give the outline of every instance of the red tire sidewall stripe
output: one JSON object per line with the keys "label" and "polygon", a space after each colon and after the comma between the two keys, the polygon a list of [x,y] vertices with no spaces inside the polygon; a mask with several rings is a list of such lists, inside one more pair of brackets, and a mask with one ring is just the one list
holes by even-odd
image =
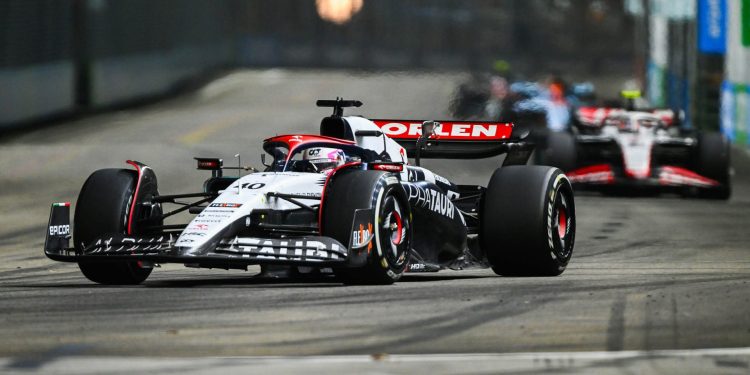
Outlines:
{"label": "red tire sidewall stripe", "polygon": [[134,211],[135,207],[137,203],[137,199],[141,183],[142,170],[140,165],[134,161],[128,160],[127,163],[131,165],[136,169],[137,173],[137,179],[136,186],[131,204],[130,211],[128,219],[127,234],[132,236],[132,227]]}

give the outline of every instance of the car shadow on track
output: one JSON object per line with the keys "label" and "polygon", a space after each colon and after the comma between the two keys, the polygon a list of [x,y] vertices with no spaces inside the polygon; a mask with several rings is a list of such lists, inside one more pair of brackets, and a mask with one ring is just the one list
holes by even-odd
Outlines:
{"label": "car shadow on track", "polygon": [[[293,288],[328,287],[335,287],[350,286],[343,283],[332,274],[301,275],[289,276],[267,276],[262,274],[250,275],[218,277],[210,275],[202,275],[198,277],[187,277],[183,274],[171,278],[165,273],[156,278],[152,278],[139,285],[102,285],[87,281],[81,276],[66,275],[63,280],[56,282],[43,282],[37,281],[25,282],[24,278],[14,280],[8,283],[0,283],[0,287],[7,288],[142,288],[177,288],[210,287],[261,286],[268,287]],[[401,284],[435,282],[440,282],[452,280],[466,280],[493,277],[499,277],[494,275],[463,274],[459,272],[448,272],[444,273],[424,273],[404,275],[395,285]]]}
{"label": "car shadow on track", "polygon": [[[236,286],[240,285],[251,286],[259,286],[292,288],[319,287],[323,286],[338,287],[355,286],[344,284],[333,275],[329,275],[294,277],[267,277],[255,275],[250,277],[213,278],[160,280],[156,281],[147,281],[143,286],[151,288],[198,287],[213,286]],[[395,284],[418,282],[437,282],[449,280],[482,278],[487,276],[473,275],[454,275],[423,274],[419,275],[405,275]]]}

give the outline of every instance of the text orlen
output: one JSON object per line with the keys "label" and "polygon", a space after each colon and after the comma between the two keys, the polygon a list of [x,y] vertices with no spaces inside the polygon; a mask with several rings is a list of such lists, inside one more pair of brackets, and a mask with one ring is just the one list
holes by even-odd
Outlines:
{"label": "text orlen", "polygon": [[[479,140],[502,139],[508,138],[512,130],[512,125],[503,123],[444,123],[435,130],[435,138],[440,139],[454,139]],[[381,130],[390,137],[397,138],[418,138],[421,134],[421,123],[417,122],[375,121]]]}

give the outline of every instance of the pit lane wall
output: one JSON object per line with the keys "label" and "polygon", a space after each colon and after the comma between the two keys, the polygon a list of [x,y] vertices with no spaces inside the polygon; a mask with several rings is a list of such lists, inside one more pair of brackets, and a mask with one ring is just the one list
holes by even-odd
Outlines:
{"label": "pit lane wall", "polygon": [[725,68],[725,79],[721,88],[721,130],[736,144],[750,147],[750,0],[727,0],[727,18],[726,27],[727,33]]}
{"label": "pit lane wall", "polygon": [[65,111],[74,106],[73,86],[74,68],[70,53],[72,8],[61,1],[16,0],[0,2],[0,130],[11,123],[36,116]]}
{"label": "pit lane wall", "polygon": [[9,127],[17,122],[36,117],[48,116],[57,113],[64,113],[74,107],[73,86],[73,66],[71,61],[56,61],[48,63],[19,67],[0,68],[0,130],[5,127]]}
{"label": "pit lane wall", "polygon": [[22,127],[62,113],[80,113],[149,99],[171,90],[218,67],[288,67],[381,70],[464,70],[489,71],[499,59],[506,60],[515,75],[535,76],[553,71],[584,77],[592,72],[604,76],[629,69],[633,46],[631,34],[632,24],[622,9],[622,0],[594,1],[513,1],[293,0],[0,0],[0,137],[7,126]]}
{"label": "pit lane wall", "polygon": [[200,47],[192,46],[180,47],[167,51],[119,57],[101,58],[91,63],[88,100],[86,104],[76,102],[74,76],[75,65],[70,61],[59,61],[29,66],[0,69],[0,122],[0,129],[23,125],[26,120],[39,120],[54,116],[71,112],[82,106],[89,108],[104,108],[167,93],[180,87],[191,79],[212,68],[227,63],[232,46],[226,44]]}
{"label": "pit lane wall", "polygon": [[234,58],[236,28],[230,22],[215,22],[231,11],[231,1],[175,0],[139,0],[117,1],[93,0],[0,0],[0,109],[0,132],[63,115],[126,104],[165,94],[218,67],[229,65]]}

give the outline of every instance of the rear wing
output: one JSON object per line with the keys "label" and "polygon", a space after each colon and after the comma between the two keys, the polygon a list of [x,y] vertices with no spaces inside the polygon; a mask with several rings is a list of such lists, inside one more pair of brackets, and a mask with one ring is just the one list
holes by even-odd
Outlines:
{"label": "rear wing", "polygon": [[624,108],[586,106],[578,108],[575,112],[575,119],[582,125],[592,127],[600,127],[604,119],[610,115],[623,114],[627,112]]}
{"label": "rear wing", "polygon": [[[420,152],[421,158],[469,159],[490,157],[506,153],[510,154],[506,159],[508,163],[515,164],[522,159],[524,164],[533,150],[533,145],[521,141],[512,137],[513,123],[485,122],[439,121],[440,125],[425,143],[425,147]],[[422,125],[424,121],[416,120],[371,119],[382,132],[405,148],[408,154],[412,155],[416,154],[417,142],[422,132]]]}
{"label": "rear wing", "polygon": [[[578,108],[575,112],[575,117],[579,124],[590,127],[600,127],[604,119],[608,116],[622,114],[629,112],[627,109],[615,107],[606,107],[586,106]],[[649,108],[647,109],[638,109],[639,112],[648,112],[652,113],[658,117],[668,126],[680,124],[679,123],[681,112],[666,108]]]}

